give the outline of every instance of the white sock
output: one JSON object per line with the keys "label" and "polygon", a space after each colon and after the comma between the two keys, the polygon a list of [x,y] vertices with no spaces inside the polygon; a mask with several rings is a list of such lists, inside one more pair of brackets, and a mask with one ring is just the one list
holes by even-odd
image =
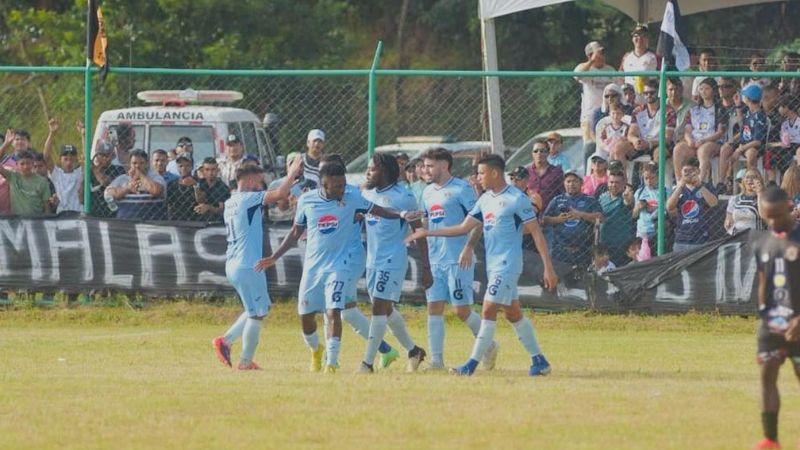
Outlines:
{"label": "white sock", "polygon": [[537,341],[533,325],[528,318],[524,317],[522,319],[512,324],[517,335],[524,348],[528,351],[531,356],[535,356],[542,353]]}
{"label": "white sock", "polygon": [[245,323],[248,318],[247,312],[243,312],[232,325],[225,333],[223,337],[225,343],[230,346],[234,342],[240,337],[241,337],[244,329]]}
{"label": "white sock", "polygon": [[371,365],[373,364],[376,354],[385,334],[387,325],[387,317],[384,315],[373,315],[370,322],[369,335],[365,353],[364,362]]}
{"label": "white sock", "polygon": [[408,332],[402,315],[395,309],[393,309],[391,314],[387,318],[387,323],[391,331],[401,344],[407,351],[411,351],[415,346],[413,340]]}
{"label": "white sock", "polygon": [[327,357],[327,365],[338,365],[338,358],[340,347],[341,341],[339,337],[331,337],[327,339],[326,351]]}
{"label": "white sock", "polygon": [[315,330],[312,334],[308,335],[303,334],[304,341],[311,350],[314,351],[319,347],[319,338],[316,331]]}
{"label": "white sock", "polygon": [[350,324],[354,331],[365,339],[369,339],[369,332],[370,326],[369,319],[356,307],[345,309],[340,313],[343,320]]}
{"label": "white sock", "polygon": [[472,332],[473,336],[477,337],[478,333],[480,329],[481,321],[480,315],[474,311],[471,311],[469,316],[464,322],[469,328]]}
{"label": "white sock", "polygon": [[429,315],[427,320],[429,346],[431,351],[433,363],[443,363],[443,353],[445,333],[445,326],[444,317],[441,315]]}
{"label": "white sock", "polygon": [[481,361],[486,349],[490,346],[493,341],[496,329],[496,321],[493,321],[484,319],[481,322],[480,328],[475,341],[472,353],[470,358],[476,361]]}
{"label": "white sock", "polygon": [[329,322],[328,315],[324,313],[322,314],[323,320],[323,337],[327,339],[329,335]]}
{"label": "white sock", "polygon": [[248,318],[244,326],[243,335],[243,345],[240,357],[240,363],[247,364],[251,362],[259,341],[259,337],[262,324],[262,320]]}

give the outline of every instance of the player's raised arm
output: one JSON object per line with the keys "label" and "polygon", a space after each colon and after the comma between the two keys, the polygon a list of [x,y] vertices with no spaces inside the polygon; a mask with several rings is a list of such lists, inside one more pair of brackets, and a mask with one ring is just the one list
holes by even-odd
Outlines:
{"label": "player's raised arm", "polygon": [[292,185],[303,170],[303,158],[297,157],[293,161],[288,170],[285,179],[276,190],[268,191],[265,193],[263,203],[266,206],[288,198]]}
{"label": "player's raised arm", "polygon": [[549,252],[548,246],[545,238],[537,221],[532,219],[525,224],[525,231],[531,235],[537,250],[541,257],[544,267],[543,282],[544,280],[544,287],[548,289],[554,289],[558,283],[558,277],[555,272]]}
{"label": "player's raised arm", "polygon": [[290,231],[281,243],[279,247],[274,251],[272,255],[262,258],[256,263],[255,268],[258,271],[262,271],[274,265],[277,260],[285,254],[288,250],[294,246],[302,235],[305,229],[305,226],[295,223],[292,227]]}

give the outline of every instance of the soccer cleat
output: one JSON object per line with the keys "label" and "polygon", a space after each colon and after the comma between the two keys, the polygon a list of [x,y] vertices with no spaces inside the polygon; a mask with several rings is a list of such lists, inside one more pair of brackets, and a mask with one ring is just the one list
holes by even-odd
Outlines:
{"label": "soccer cleat", "polygon": [[444,371],[446,368],[443,362],[430,362],[424,369],[425,372],[435,372]]}
{"label": "soccer cleat", "polygon": [[469,359],[464,365],[450,369],[450,373],[459,376],[469,376],[473,375],[479,362],[473,359]]}
{"label": "soccer cleat", "polygon": [[418,346],[416,346],[408,352],[408,360],[406,368],[406,372],[414,372],[418,369],[419,365],[423,362],[426,356],[425,350]]}
{"label": "soccer cleat", "polygon": [[321,345],[319,345],[316,350],[313,350],[311,359],[310,368],[310,372],[320,372],[322,369],[322,364],[323,356],[325,348]]}
{"label": "soccer cleat", "polygon": [[366,363],[362,361],[359,368],[356,372],[356,373],[361,374],[370,374],[374,372],[373,366]]}
{"label": "soccer cleat", "polygon": [[484,369],[489,371],[494,369],[496,364],[497,357],[499,350],[499,344],[495,341],[493,341],[485,352],[482,360],[482,364]]}
{"label": "soccer cleat", "polygon": [[251,362],[244,364],[246,363],[239,363],[237,369],[240,370],[262,370],[260,366],[258,366],[255,362],[251,361]]}
{"label": "soccer cleat", "polygon": [[386,369],[399,357],[399,353],[397,349],[393,348],[389,352],[381,354],[380,358],[379,367],[382,369]]}
{"label": "soccer cleat", "polygon": [[529,370],[529,376],[542,376],[550,374],[551,370],[551,367],[549,363],[546,359],[543,354],[539,354],[532,357],[532,364]]}
{"label": "soccer cleat", "polygon": [[339,364],[326,364],[324,371],[324,373],[329,374],[335,374],[339,368]]}
{"label": "soccer cleat", "polygon": [[775,449],[781,449],[779,442],[766,438],[764,438],[752,447],[754,450]]}
{"label": "soccer cleat", "polygon": [[215,350],[217,356],[221,363],[229,367],[232,367],[230,356],[230,345],[226,344],[222,336],[219,336],[213,339],[212,344]]}

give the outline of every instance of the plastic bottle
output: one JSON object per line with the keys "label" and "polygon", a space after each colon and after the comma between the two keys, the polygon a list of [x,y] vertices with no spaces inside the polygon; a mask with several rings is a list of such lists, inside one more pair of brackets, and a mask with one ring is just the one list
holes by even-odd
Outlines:
{"label": "plastic bottle", "polygon": [[118,210],[118,206],[115,200],[108,190],[106,190],[103,195],[104,199],[106,202],[108,207],[111,212],[115,212]]}

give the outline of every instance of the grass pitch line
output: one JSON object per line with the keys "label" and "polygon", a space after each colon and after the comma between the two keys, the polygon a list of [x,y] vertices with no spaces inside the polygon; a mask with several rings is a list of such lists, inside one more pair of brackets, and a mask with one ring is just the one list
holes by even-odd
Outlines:
{"label": "grass pitch line", "polygon": [[172,330],[156,330],[152,331],[145,332],[127,333],[115,333],[111,334],[95,335],[81,336],[80,339],[83,340],[115,339],[118,338],[133,338],[148,337],[168,334],[172,333]]}

